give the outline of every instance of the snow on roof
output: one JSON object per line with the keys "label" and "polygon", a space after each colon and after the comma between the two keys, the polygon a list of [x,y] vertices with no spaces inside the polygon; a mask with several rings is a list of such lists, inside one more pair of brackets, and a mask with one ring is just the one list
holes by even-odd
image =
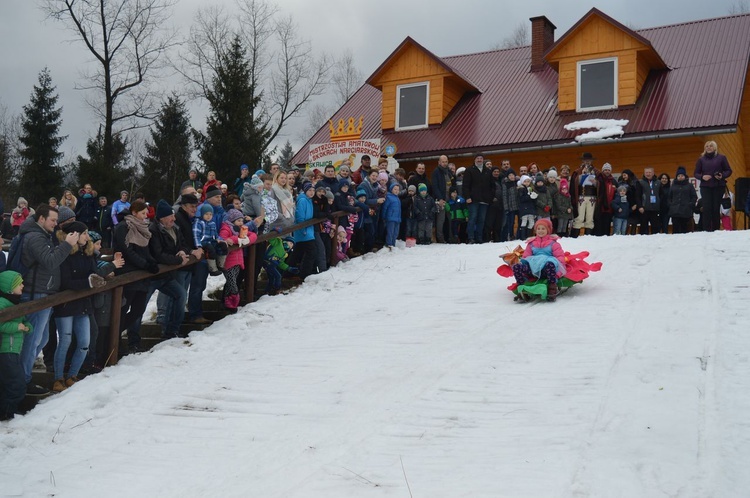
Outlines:
{"label": "snow on roof", "polygon": [[626,119],[589,119],[574,122],[564,125],[564,130],[573,131],[588,129],[596,129],[596,131],[591,131],[575,136],[575,142],[585,142],[605,139],[624,135],[624,128],[630,121]]}

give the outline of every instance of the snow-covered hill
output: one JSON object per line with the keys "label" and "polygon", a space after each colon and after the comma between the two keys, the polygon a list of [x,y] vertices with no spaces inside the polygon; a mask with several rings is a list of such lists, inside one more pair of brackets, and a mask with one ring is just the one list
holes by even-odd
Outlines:
{"label": "snow-covered hill", "polygon": [[369,255],[312,278],[288,296],[267,297],[184,341],[172,339],[149,353],[130,357],[41,404],[26,416],[0,426],[0,496],[111,497],[350,497],[385,496],[446,497],[649,496],[720,497],[747,496],[750,485],[750,254],[750,231],[668,236],[564,239],[567,251],[588,250],[603,269],[553,303],[516,304],[505,287],[511,283],[494,272],[509,244],[419,247]]}

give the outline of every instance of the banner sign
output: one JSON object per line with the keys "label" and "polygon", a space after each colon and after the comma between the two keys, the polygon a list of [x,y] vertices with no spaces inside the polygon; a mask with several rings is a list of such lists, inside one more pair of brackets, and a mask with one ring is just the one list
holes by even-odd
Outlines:
{"label": "banner sign", "polygon": [[372,139],[360,140],[350,140],[320,144],[313,144],[309,146],[309,161],[308,168],[318,168],[322,170],[326,165],[332,165],[338,168],[344,160],[348,159],[351,165],[352,171],[359,169],[362,155],[367,155],[371,157],[373,164],[376,164],[380,153],[381,142],[380,139]]}

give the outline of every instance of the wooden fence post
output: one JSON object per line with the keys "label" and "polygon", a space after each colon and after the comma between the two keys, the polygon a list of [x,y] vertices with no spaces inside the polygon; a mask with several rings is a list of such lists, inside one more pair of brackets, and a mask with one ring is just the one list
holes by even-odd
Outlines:
{"label": "wooden fence post", "polygon": [[245,264],[245,299],[247,303],[251,303],[255,301],[256,274],[255,269],[257,253],[255,244],[251,244],[248,248],[248,252]]}
{"label": "wooden fence post", "polygon": [[110,322],[110,340],[108,356],[104,366],[113,365],[118,362],[120,335],[119,329],[121,320],[121,313],[123,290],[123,286],[117,286],[112,291],[111,305]]}

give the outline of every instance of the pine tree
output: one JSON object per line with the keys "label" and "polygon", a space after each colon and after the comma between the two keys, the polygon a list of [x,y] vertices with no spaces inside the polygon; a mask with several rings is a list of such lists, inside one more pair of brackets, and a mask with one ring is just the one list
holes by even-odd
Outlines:
{"label": "pine tree", "polygon": [[[126,166],[130,157],[127,139],[123,139],[119,134],[114,135],[111,152],[112,156],[112,166],[108,168],[105,156],[105,140],[101,125],[95,138],[87,140],[86,151],[89,157],[78,156],[74,172],[80,186],[89,182],[99,195],[106,195],[110,201],[119,198],[119,192],[123,190],[132,190],[132,185],[135,172],[134,168]],[[103,174],[106,170],[107,174]]]}
{"label": "pine tree", "polygon": [[226,180],[234,177],[240,165],[244,163],[250,165],[250,169],[256,168],[260,165],[265,154],[264,145],[271,133],[260,124],[260,118],[253,118],[260,103],[260,96],[254,96],[245,49],[239,36],[235,36],[227,52],[221,56],[212,88],[208,90],[206,96],[210,106],[206,133],[193,132],[199,151],[199,155],[206,168],[216,172],[217,178]]}
{"label": "pine tree", "polygon": [[155,202],[162,198],[172,202],[178,197],[181,184],[187,178],[192,151],[189,118],[185,105],[177,96],[170,96],[162,106],[151,131],[151,143],[145,144],[146,154],[142,161],[143,175],[141,191],[145,194],[146,198]]}
{"label": "pine tree", "polygon": [[277,161],[282,168],[287,169],[291,166],[291,161],[294,155],[294,152],[291,144],[288,139],[281,150],[277,159]]}
{"label": "pine tree", "polygon": [[58,135],[62,122],[61,118],[62,108],[56,107],[58,99],[49,71],[46,67],[39,74],[38,85],[34,85],[30,103],[23,107],[22,132],[19,138],[22,145],[20,152],[21,157],[19,191],[27,200],[30,206],[34,206],[59,193],[62,187],[62,174],[59,164],[62,154],[58,149],[66,137]]}

